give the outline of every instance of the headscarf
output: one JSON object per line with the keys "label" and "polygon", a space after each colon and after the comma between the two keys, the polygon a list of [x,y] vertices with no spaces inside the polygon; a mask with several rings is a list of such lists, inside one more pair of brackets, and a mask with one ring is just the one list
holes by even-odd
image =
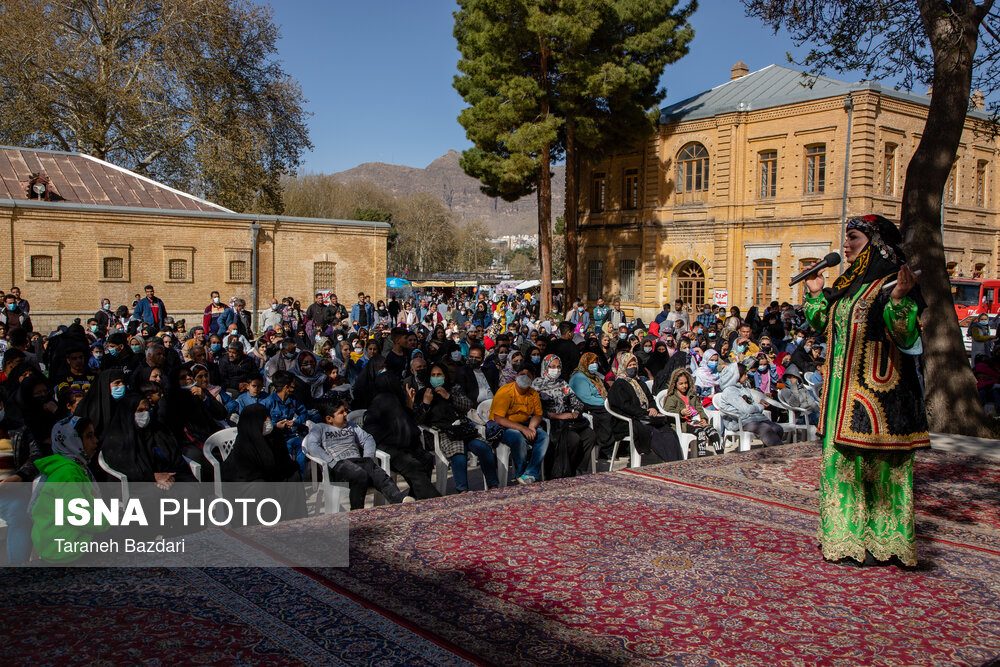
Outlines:
{"label": "headscarf", "polygon": [[266,481],[270,482],[285,481],[298,471],[298,466],[290,457],[283,439],[276,430],[267,436],[263,436],[263,425],[270,416],[269,410],[264,405],[252,404],[243,409],[237,427],[237,434],[231,453],[222,464],[221,477],[223,481],[240,482]]}
{"label": "headscarf", "polygon": [[554,354],[547,354],[541,364],[541,371],[538,377],[533,380],[532,386],[541,396],[542,400],[546,400],[552,403],[552,412],[557,414],[567,412],[569,407],[571,391],[567,382],[559,377],[553,379],[548,376],[547,372],[550,365],[558,356]]}
{"label": "headscarf", "polygon": [[89,461],[84,451],[82,439],[76,427],[82,418],[74,415],[63,419],[55,424],[52,429],[51,436],[52,450],[54,454],[58,454],[78,464],[94,486],[94,492],[99,498],[100,494],[93,474],[89,468]]}
{"label": "headscarf", "polygon": [[701,362],[694,375],[696,387],[712,390],[719,386],[719,374],[708,367],[709,362],[713,360],[718,360],[719,356],[716,350],[710,348],[705,351]]}
{"label": "headscarf", "polygon": [[[514,381],[517,375],[517,369],[514,367],[512,359],[513,353],[509,353],[508,358],[499,376],[499,385],[504,385]],[[522,354],[522,360],[528,356],[526,354]]]}
{"label": "headscarf", "polygon": [[136,411],[143,398],[140,394],[129,393],[122,399],[118,410],[102,441],[101,449],[108,464],[116,470],[125,473],[129,480],[151,482],[155,472],[165,472],[182,470],[184,466],[179,446],[174,437],[156,421],[152,419],[147,427],[140,429],[134,424]]}
{"label": "headscarf", "polygon": [[93,424],[98,437],[102,437],[105,429],[110,424],[117,409],[117,402],[111,397],[111,382],[115,380],[124,380],[124,374],[120,369],[110,368],[98,374],[87,393],[77,406],[74,414],[79,417],[87,417]]}
{"label": "headscarf", "polygon": [[[330,342],[328,338],[321,336],[317,336],[313,346],[313,354],[319,359],[324,358],[322,351],[322,346]],[[334,347],[331,343],[331,350]]]}
{"label": "headscarf", "polygon": [[600,376],[589,371],[589,365],[593,363],[600,365],[599,358],[597,354],[593,352],[586,352],[581,355],[580,361],[575,371],[584,375],[594,386],[602,398],[607,398],[607,388]]}
{"label": "headscarf", "polygon": [[[319,360],[310,352],[302,350],[299,354],[290,372],[301,382],[310,387],[310,395],[314,398],[318,398],[323,395],[326,376],[319,369]],[[300,365],[302,361],[307,358],[313,358],[315,362],[314,370],[313,374],[309,376],[305,375]]]}
{"label": "headscarf", "polygon": [[635,358],[638,364],[638,361],[633,353],[625,352],[618,357],[617,380],[623,380],[628,383],[636,394],[639,400],[642,409],[646,411],[649,407],[649,402],[645,391],[637,378],[628,377],[627,370],[628,364]]}
{"label": "headscarf", "polygon": [[853,296],[866,285],[897,272],[907,259],[901,247],[902,239],[900,232],[892,222],[879,215],[867,215],[850,219],[846,226],[846,231],[856,230],[868,237],[868,242],[846,271],[835,280],[832,287],[823,290],[830,304],[843,298]]}

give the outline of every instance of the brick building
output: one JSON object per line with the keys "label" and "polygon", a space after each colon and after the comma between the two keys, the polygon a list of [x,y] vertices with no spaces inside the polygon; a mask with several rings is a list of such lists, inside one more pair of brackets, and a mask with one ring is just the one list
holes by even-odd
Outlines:
{"label": "brick building", "polygon": [[[787,281],[801,269],[839,247],[844,211],[848,217],[873,212],[898,221],[906,167],[919,142],[930,98],[890,89],[871,82],[847,83],[774,65],[750,74],[746,65],[737,62],[727,83],[661,110],[659,128],[638,150],[621,152],[583,170],[578,204],[580,292],[592,303],[599,295],[621,295],[623,306],[647,317],[678,296],[693,305],[712,300],[716,290],[726,290],[730,306],[765,305],[774,299],[800,301],[802,287],[788,288]],[[990,117],[982,111],[982,94],[974,95],[961,146],[945,193],[944,236],[949,268],[956,275],[992,277],[998,276],[997,143],[976,128]]]}
{"label": "brick building", "polygon": [[211,290],[218,290],[224,297],[241,296],[254,311],[265,308],[272,297],[295,296],[307,307],[316,289],[333,289],[349,304],[359,291],[379,295],[385,292],[386,248],[389,226],[385,223],[239,214],[90,156],[47,150],[0,147],[0,257],[0,284],[5,290],[16,284],[31,304],[31,315],[36,328],[44,332],[75,317],[90,317],[106,296],[114,305],[129,304],[146,283],[153,284],[173,317],[199,323]]}

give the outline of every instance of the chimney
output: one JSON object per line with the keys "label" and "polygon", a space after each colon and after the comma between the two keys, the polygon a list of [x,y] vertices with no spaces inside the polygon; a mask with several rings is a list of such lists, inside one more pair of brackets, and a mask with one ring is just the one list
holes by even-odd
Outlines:
{"label": "chimney", "polygon": [[974,110],[982,111],[985,107],[985,98],[984,93],[980,90],[974,90],[971,96],[971,105]]}
{"label": "chimney", "polygon": [[749,71],[747,64],[739,60],[731,69],[731,80],[735,80],[742,77],[747,75]]}

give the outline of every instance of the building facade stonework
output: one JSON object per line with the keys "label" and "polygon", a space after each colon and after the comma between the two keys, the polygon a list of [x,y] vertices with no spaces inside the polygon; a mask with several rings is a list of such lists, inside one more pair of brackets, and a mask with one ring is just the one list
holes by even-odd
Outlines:
{"label": "building facade stonework", "polygon": [[[180,203],[155,199],[146,207],[101,203],[51,176],[56,161],[70,154],[22,149],[3,149],[8,154],[16,150],[18,158],[41,154],[41,166],[49,166],[52,185],[61,195],[55,202],[12,196],[22,193],[28,176],[18,176],[18,187],[8,187],[8,199],[0,198],[0,283],[6,289],[17,284],[30,303],[33,326],[44,333],[77,317],[87,318],[100,308],[101,298],[109,298],[114,306],[130,304],[145,284],[152,284],[173,318],[185,318],[188,327],[200,322],[211,291],[218,290],[225,301],[234,295],[246,299],[247,308],[265,309],[271,298],[296,297],[307,307],[317,289],[331,289],[349,304],[359,291],[381,296],[385,291],[387,223],[236,214],[193,197]],[[157,184],[143,180],[113,184],[119,188],[140,187],[155,197]],[[129,171],[115,178],[129,179]],[[91,183],[90,195],[99,183]],[[177,208],[159,208],[156,203]],[[65,163],[63,173],[72,171]]]}
{"label": "building facade stonework", "polygon": [[[716,291],[727,293],[729,306],[765,306],[773,300],[801,302],[802,286],[787,287],[788,280],[805,267],[840,247],[843,218],[874,212],[898,221],[906,167],[920,139],[927,113],[928,98],[865,83],[849,84],[822,77],[805,79],[801,72],[774,65],[744,76],[737,64],[728,83],[662,110],[658,129],[637,151],[621,152],[583,170],[579,195],[579,292],[591,303],[599,296],[619,296],[624,307],[649,318],[662,304],[680,297],[693,306],[712,301]],[[949,269],[956,275],[995,278],[998,274],[997,143],[981,130],[987,114],[971,111],[945,194],[944,239]]]}

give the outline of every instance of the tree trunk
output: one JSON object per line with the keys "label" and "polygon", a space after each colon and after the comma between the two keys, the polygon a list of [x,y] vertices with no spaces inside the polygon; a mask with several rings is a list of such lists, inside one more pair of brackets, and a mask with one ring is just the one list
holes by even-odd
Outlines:
{"label": "tree trunk", "polygon": [[943,243],[942,195],[961,139],[964,123],[955,120],[967,116],[979,22],[972,17],[938,12],[937,4],[931,0],[920,0],[921,15],[929,35],[934,56],[933,91],[925,127],[919,145],[908,165],[902,200],[901,227],[909,264],[922,272],[919,284],[927,305],[922,317],[923,358],[927,407],[931,430],[978,436],[989,436],[988,423],[978,398],[976,382],[967,359],[952,297]]}
{"label": "tree trunk", "polygon": [[[540,279],[540,290],[539,319],[544,320],[551,310],[552,298],[552,277],[551,272],[552,250],[551,201],[551,146],[547,142],[540,151],[538,159],[539,175],[537,192],[538,206]],[[550,110],[548,60],[551,51],[539,34],[540,74],[543,93],[541,99],[540,115],[541,119],[547,118]]]}
{"label": "tree trunk", "polygon": [[578,288],[578,245],[577,240],[578,182],[578,168],[579,158],[575,143],[575,121],[569,117],[566,122],[565,201],[564,214],[565,252],[565,292],[566,296],[574,299],[579,296],[583,296]]}

